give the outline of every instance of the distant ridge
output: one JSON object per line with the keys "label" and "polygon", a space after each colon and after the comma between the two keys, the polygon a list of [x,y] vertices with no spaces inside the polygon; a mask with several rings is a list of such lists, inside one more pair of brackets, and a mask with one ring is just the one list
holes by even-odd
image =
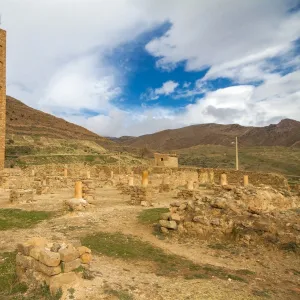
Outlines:
{"label": "distant ridge", "polygon": [[127,145],[133,147],[147,147],[159,151],[166,151],[187,148],[199,145],[216,145],[231,146],[237,135],[239,138],[239,144],[242,146],[275,146],[296,147],[300,147],[300,122],[289,119],[283,119],[278,124],[274,124],[263,127],[248,127],[235,124],[227,125],[213,124],[202,124],[189,126],[177,129],[167,130],[162,131],[137,137],[121,137],[118,139],[114,138],[114,141],[118,142],[123,145]]}

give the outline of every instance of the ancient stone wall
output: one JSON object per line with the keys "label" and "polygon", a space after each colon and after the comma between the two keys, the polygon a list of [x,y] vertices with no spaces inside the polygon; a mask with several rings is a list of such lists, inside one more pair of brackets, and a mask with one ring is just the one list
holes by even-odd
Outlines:
{"label": "ancient stone wall", "polygon": [[3,170],[4,166],[5,154],[5,140],[6,112],[6,31],[0,29],[0,170]]}

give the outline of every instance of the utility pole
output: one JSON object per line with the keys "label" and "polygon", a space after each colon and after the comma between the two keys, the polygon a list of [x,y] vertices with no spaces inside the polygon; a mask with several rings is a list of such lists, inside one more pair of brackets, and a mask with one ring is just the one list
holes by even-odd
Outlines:
{"label": "utility pole", "polygon": [[119,155],[119,160],[118,158],[119,168],[119,176],[120,174],[120,152],[118,153]]}
{"label": "utility pole", "polygon": [[239,170],[239,166],[238,151],[238,139],[236,136],[235,146],[236,144],[236,170]]}

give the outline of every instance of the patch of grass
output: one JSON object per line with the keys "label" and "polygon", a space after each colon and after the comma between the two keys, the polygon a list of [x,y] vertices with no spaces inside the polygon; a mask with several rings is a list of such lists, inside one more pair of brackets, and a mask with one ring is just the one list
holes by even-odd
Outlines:
{"label": "patch of grass", "polygon": [[252,294],[256,296],[261,297],[270,298],[271,296],[267,290],[258,290],[254,289],[256,290],[252,290]]}
{"label": "patch of grass", "polygon": [[241,277],[233,274],[228,274],[228,278],[229,278],[233,280],[243,282],[248,283],[248,281]]}
{"label": "patch of grass", "polygon": [[250,270],[246,269],[242,269],[235,271],[239,274],[244,275],[255,275],[256,273]]}
{"label": "patch of grass", "polygon": [[81,239],[82,244],[90,248],[96,253],[127,260],[135,260],[148,262],[152,262],[155,273],[160,276],[182,276],[188,279],[203,278],[210,278],[213,276],[223,279],[232,278],[230,279],[246,282],[246,279],[240,277],[233,271],[229,272],[222,268],[211,266],[213,265],[199,265],[178,255],[170,254],[165,253],[162,249],[152,246],[150,243],[142,241],[138,238],[120,233],[110,233],[100,232],[92,235],[89,235]]}
{"label": "patch of grass", "polygon": [[15,262],[16,252],[7,252],[0,254],[0,299],[11,300],[57,300],[61,299],[62,293],[61,289],[55,295],[51,295],[49,288],[45,283],[39,287],[33,290],[29,290],[28,286],[24,283],[18,281],[16,273],[16,266]]}
{"label": "patch of grass", "polygon": [[144,224],[152,224],[158,222],[160,219],[161,214],[168,212],[169,212],[169,209],[167,208],[150,208],[152,209],[147,209],[142,211],[138,216],[139,223],[140,222]]}
{"label": "patch of grass", "polygon": [[220,243],[216,243],[214,244],[209,244],[208,247],[215,250],[228,250],[228,249],[227,245],[225,245]]}
{"label": "patch of grass", "polygon": [[283,250],[296,253],[297,252],[299,251],[300,247],[294,242],[288,242],[290,243],[285,243],[280,245],[280,248]]}
{"label": "patch of grass", "polygon": [[119,300],[133,300],[132,294],[131,296],[127,291],[121,290],[117,290],[109,288],[106,288],[105,291],[106,294],[111,295],[118,297]]}
{"label": "patch of grass", "polygon": [[16,253],[14,252],[10,252],[12,253],[3,253],[0,257],[0,298],[5,299],[4,296],[18,293],[25,289],[24,287],[20,287],[18,284],[17,277],[15,271],[15,259]]}
{"label": "patch of grass", "polygon": [[52,212],[38,211],[26,211],[19,209],[0,209],[0,231],[2,230],[6,230],[14,228],[27,228],[31,227],[44,220],[51,218],[54,214]]}

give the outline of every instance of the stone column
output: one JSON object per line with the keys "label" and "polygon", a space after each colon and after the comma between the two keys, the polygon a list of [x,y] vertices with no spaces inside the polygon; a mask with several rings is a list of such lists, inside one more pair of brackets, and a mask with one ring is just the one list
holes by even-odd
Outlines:
{"label": "stone column", "polygon": [[33,176],[35,176],[35,171],[34,168],[31,172],[31,176],[35,177]]}
{"label": "stone column", "polygon": [[215,171],[211,170],[208,172],[209,182],[212,184],[214,184],[214,172]]}
{"label": "stone column", "polygon": [[110,179],[113,179],[114,177],[114,172],[112,171],[111,170]]}
{"label": "stone column", "polygon": [[147,187],[148,185],[148,171],[143,171],[142,176],[142,187]]}
{"label": "stone column", "polygon": [[229,184],[227,182],[227,176],[224,172],[222,175],[221,173],[220,180],[220,184],[221,186]]}
{"label": "stone column", "polygon": [[194,183],[191,179],[189,182],[188,180],[187,187],[188,190],[193,190],[194,188]]}
{"label": "stone column", "polygon": [[90,171],[88,169],[86,176],[87,174],[87,179],[90,179],[91,175],[90,176]]}
{"label": "stone column", "polygon": [[134,186],[134,177],[132,176],[130,176],[128,181],[128,185],[130,186]]}
{"label": "stone column", "polygon": [[68,177],[68,170],[65,166],[64,171],[64,176],[65,178]]}
{"label": "stone column", "polygon": [[75,184],[75,198],[78,199],[82,199],[82,183],[81,181],[77,181]]}
{"label": "stone column", "polygon": [[249,184],[248,177],[248,175],[244,175],[243,180],[243,185],[246,186]]}
{"label": "stone column", "polygon": [[199,183],[202,184],[207,184],[208,182],[208,172],[206,171],[202,171],[199,175]]}

